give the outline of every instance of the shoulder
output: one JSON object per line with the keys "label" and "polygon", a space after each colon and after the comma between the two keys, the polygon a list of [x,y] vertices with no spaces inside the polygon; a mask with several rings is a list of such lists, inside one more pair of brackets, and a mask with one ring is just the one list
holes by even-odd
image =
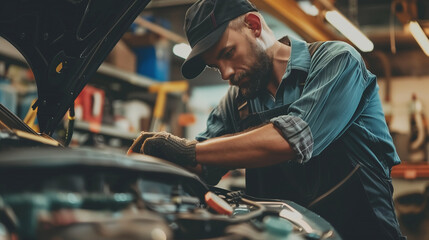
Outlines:
{"label": "shoulder", "polygon": [[316,71],[327,66],[332,65],[336,68],[341,67],[341,65],[353,65],[365,67],[365,64],[360,54],[354,47],[347,43],[342,41],[326,41],[318,48],[314,54],[311,59],[310,71]]}
{"label": "shoulder", "polygon": [[333,76],[339,75],[336,73],[346,71],[350,73],[350,74],[354,73],[359,74],[366,80],[375,78],[375,76],[367,70],[365,62],[360,54],[354,47],[347,43],[342,41],[326,41],[319,47],[312,57],[309,71],[309,75],[313,76],[321,71],[328,73]]}
{"label": "shoulder", "polygon": [[360,54],[354,47],[347,43],[342,41],[326,41],[319,47],[315,53],[312,58],[313,61],[318,61],[322,60],[325,61],[329,61],[333,59],[341,57],[346,58],[353,58],[354,60],[361,61],[362,58]]}

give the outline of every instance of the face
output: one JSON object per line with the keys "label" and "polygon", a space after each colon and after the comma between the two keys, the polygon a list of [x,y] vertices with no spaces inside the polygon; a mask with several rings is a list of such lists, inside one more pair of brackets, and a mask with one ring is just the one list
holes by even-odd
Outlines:
{"label": "face", "polygon": [[271,58],[266,53],[263,48],[250,38],[252,37],[245,34],[247,32],[236,31],[228,28],[218,43],[202,55],[203,59],[208,66],[219,70],[223,79],[229,81],[231,85],[238,86],[243,97],[250,99],[254,98],[263,90],[267,87],[268,83],[272,76],[273,63]]}

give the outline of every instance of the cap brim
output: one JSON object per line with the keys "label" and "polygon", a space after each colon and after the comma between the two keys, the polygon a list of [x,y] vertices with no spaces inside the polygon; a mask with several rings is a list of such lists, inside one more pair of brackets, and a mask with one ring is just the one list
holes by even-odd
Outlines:
{"label": "cap brim", "polygon": [[190,79],[197,77],[205,68],[206,64],[201,58],[201,54],[203,53],[213,46],[219,41],[226,29],[230,21],[224,23],[211,33],[202,39],[193,47],[191,52],[188,57],[183,64],[181,70],[182,70],[182,74],[185,78]]}

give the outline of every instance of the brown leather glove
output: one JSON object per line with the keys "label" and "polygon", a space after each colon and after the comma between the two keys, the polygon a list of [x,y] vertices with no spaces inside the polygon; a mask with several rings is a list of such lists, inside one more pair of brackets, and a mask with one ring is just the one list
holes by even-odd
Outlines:
{"label": "brown leather glove", "polygon": [[166,132],[159,132],[150,137],[148,137],[145,139],[141,148],[141,153],[164,159],[179,165],[186,167],[194,167],[197,165],[196,158],[195,149],[197,141],[193,140],[193,141],[178,137]]}
{"label": "brown leather glove", "polygon": [[152,137],[158,132],[146,132],[142,131],[140,134],[140,136],[135,139],[133,143],[130,147],[127,152],[127,155],[129,155],[133,153],[143,153],[142,148],[142,146],[145,140],[150,137]]}

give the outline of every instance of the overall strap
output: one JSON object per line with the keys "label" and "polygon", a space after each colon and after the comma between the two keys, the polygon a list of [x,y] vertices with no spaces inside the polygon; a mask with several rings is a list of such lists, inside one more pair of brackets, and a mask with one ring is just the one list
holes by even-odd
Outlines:
{"label": "overall strap", "polygon": [[322,41],[318,41],[316,42],[308,43],[307,46],[308,44],[308,48],[311,58],[317,50],[324,42]]}
{"label": "overall strap", "polygon": [[243,130],[248,129],[248,128],[258,126],[262,124],[266,123],[271,119],[278,116],[286,114],[289,108],[290,104],[287,104],[276,108],[261,112],[255,113],[250,113],[245,119],[241,119],[239,122],[239,126],[240,126],[242,131]]}

